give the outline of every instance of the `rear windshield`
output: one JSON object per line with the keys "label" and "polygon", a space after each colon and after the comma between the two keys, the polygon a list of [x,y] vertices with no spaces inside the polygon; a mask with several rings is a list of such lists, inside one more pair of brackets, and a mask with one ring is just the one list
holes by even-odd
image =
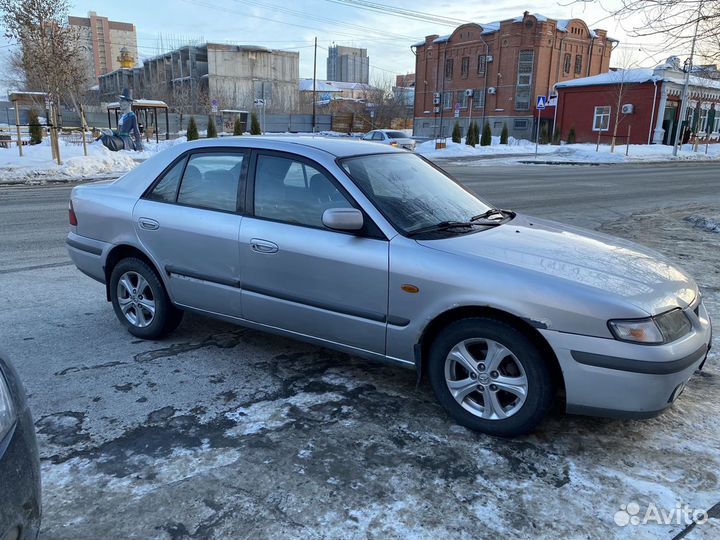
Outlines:
{"label": "rear windshield", "polygon": [[409,136],[404,133],[399,131],[387,131],[386,134],[389,138],[406,138]]}

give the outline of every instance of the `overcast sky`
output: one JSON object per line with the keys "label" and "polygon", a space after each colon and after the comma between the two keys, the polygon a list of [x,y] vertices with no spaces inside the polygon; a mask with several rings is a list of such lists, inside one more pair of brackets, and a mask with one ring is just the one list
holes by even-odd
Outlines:
{"label": "overcast sky", "polygon": [[[300,77],[312,77],[313,61],[313,38],[318,37],[318,78],[325,79],[327,47],[333,43],[367,48],[371,67],[371,82],[414,70],[414,57],[409,46],[429,34],[449,34],[455,26],[414,20],[376,12],[345,4],[338,0],[207,0],[127,0],[111,2],[92,0],[75,0],[71,15],[85,16],[90,9],[113,20],[135,23],[137,30],[140,59],[160,53],[171,45],[180,45],[193,41],[202,42],[206,41],[249,44],[300,51]],[[626,20],[621,23],[609,16],[603,8],[612,9],[620,0],[604,0],[601,7],[598,2],[575,3],[571,0],[565,2],[525,3],[518,0],[423,0],[393,0],[385,5],[426,12],[479,23],[515,17],[527,10],[554,18],[582,18],[593,28],[602,28],[621,41],[621,51],[630,52],[638,65],[652,66],[664,60],[669,54],[656,40],[628,38],[633,26],[640,21]]]}

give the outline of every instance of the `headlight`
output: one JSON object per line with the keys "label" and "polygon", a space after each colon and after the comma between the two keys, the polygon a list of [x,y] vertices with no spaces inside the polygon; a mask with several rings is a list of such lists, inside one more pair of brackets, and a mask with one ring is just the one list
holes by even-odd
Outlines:
{"label": "headlight", "polygon": [[692,328],[691,322],[681,309],[677,309],[656,316],[643,319],[636,319],[614,320],[608,321],[608,326],[617,340],[648,344],[659,344],[672,342],[688,334]]}
{"label": "headlight", "polygon": [[6,381],[1,371],[0,372],[0,440],[2,440],[11,428],[15,420],[15,412],[13,404]]}

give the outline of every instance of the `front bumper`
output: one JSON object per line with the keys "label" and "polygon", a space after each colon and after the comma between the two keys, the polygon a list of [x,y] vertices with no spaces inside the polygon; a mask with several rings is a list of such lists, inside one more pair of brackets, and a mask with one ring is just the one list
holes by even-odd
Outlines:
{"label": "front bumper", "polygon": [[655,346],[641,345],[609,339],[565,333],[548,330],[540,330],[556,354],[563,374],[566,393],[566,409],[567,413],[632,418],[652,417],[660,413],[677,399],[692,375],[705,362],[711,341],[711,323],[702,302],[698,307],[698,313],[693,322],[693,330],[685,337],[672,343]]}

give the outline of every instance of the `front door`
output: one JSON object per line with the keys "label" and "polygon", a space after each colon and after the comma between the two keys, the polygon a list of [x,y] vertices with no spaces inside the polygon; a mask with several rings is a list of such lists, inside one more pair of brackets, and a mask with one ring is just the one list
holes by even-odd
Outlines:
{"label": "front door", "polygon": [[377,353],[384,354],[388,292],[388,242],[369,227],[357,234],[332,231],[322,225],[322,216],[325,209],[354,207],[349,196],[330,175],[318,165],[298,156],[273,152],[259,152],[253,160],[254,182],[248,184],[254,208],[254,216],[250,207],[241,225],[240,238],[240,254],[243,312],[246,319],[263,324]]}
{"label": "front door", "polygon": [[238,211],[239,189],[243,164],[247,165],[246,152],[204,149],[185,156],[172,166],[147,195],[138,201],[133,212],[135,227],[141,242],[168,278],[170,296],[175,303],[200,310],[238,317],[242,316],[239,282],[239,267],[238,238],[242,219]]}

